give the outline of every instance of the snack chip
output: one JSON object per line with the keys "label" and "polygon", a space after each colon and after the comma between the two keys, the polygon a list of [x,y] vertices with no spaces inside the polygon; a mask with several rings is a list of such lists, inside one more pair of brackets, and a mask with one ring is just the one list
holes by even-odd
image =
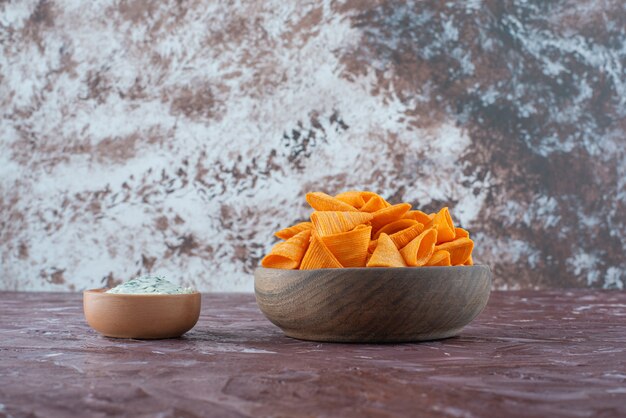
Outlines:
{"label": "snack chip", "polygon": [[409,266],[421,266],[425,265],[434,253],[438,234],[437,228],[432,227],[425,230],[400,250],[400,252]]}
{"label": "snack chip", "polygon": [[321,192],[306,193],[306,200],[314,210],[309,221],[304,221],[277,231],[274,236],[284,240],[275,245],[261,262],[263,267],[286,269],[309,269],[355,267],[404,267],[473,265],[472,253],[474,246],[468,231],[454,225],[448,208],[444,207],[436,213],[427,214],[423,211],[412,209],[409,203],[391,204],[374,192],[352,190],[332,196]]}
{"label": "snack chip", "polygon": [[391,239],[386,233],[382,233],[379,239],[379,242],[374,252],[367,262],[367,267],[405,267],[406,263],[395,245]]}
{"label": "snack chip", "polygon": [[305,270],[309,269],[332,268],[339,268],[343,267],[337,259],[324,244],[321,240],[318,234],[314,232],[311,237],[311,242],[299,268]]}
{"label": "snack chip", "polygon": [[322,242],[337,259],[343,267],[364,267],[367,256],[372,226],[359,225],[353,229],[354,230],[321,237]]}
{"label": "snack chip", "polygon": [[373,217],[371,214],[362,212],[350,212],[328,211],[316,211],[310,216],[315,230],[321,235],[330,235],[342,232],[347,232],[359,225],[367,223],[371,221]]}
{"label": "snack chip", "polygon": [[444,250],[440,250],[434,252],[432,256],[425,265],[428,266],[451,266],[451,260],[450,253]]}
{"label": "snack chip", "polygon": [[312,222],[301,222],[290,227],[285,228],[276,232],[275,235],[278,238],[286,240],[301,232],[305,230],[309,230],[313,228]]}
{"label": "snack chip", "polygon": [[309,242],[311,234],[311,230],[307,229],[297,234],[285,241],[280,242],[273,247],[269,254],[266,255],[262,261],[262,266],[267,267],[287,269],[297,269],[299,266],[309,246]]}

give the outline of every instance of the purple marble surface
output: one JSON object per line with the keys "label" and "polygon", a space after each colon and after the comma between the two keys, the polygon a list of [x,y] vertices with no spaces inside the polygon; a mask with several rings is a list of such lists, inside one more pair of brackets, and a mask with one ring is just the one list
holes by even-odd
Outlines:
{"label": "purple marble surface", "polygon": [[258,311],[253,295],[237,294],[205,295],[198,325],[181,339],[155,341],[119,340],[102,337],[84,323],[80,294],[0,293],[0,416],[32,416],[53,417],[78,416],[241,417],[245,416],[306,417],[406,417],[591,417],[620,418],[626,416],[626,293],[591,290],[566,291],[516,291],[494,292],[485,310],[455,338],[415,344],[335,344],[300,341],[287,338]]}
{"label": "purple marble surface", "polygon": [[111,285],[149,271],[207,291],[252,290],[251,272],[273,243],[272,231],[308,216],[303,194],[314,189],[332,193],[357,188],[373,189],[394,201],[407,201],[427,211],[447,205],[461,225],[471,230],[476,243],[475,260],[492,266],[497,289],[569,287],[624,288],[626,273],[626,5],[622,0],[592,1],[317,1],[287,2],[135,1],[69,2],[21,0],[0,2],[0,289],[69,291]]}

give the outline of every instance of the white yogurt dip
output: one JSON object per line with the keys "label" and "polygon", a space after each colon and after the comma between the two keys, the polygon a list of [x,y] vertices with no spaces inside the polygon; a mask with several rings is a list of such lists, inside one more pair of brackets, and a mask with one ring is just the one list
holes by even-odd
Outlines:
{"label": "white yogurt dip", "polygon": [[113,288],[108,290],[106,293],[124,294],[186,294],[193,293],[196,291],[190,287],[184,288],[176,285],[164,279],[163,277],[146,275],[128,281]]}

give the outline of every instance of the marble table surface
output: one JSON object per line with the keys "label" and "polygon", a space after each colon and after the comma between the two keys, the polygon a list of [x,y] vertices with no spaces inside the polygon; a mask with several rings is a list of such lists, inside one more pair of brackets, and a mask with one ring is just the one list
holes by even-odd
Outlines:
{"label": "marble table surface", "polygon": [[0,292],[0,416],[157,416],[161,417],[324,416],[544,417],[548,416],[597,417],[626,417],[626,293],[584,290],[560,291],[494,291],[487,308],[459,337],[427,343],[388,345],[356,345],[306,342],[287,338],[261,315],[251,294],[205,294],[201,316],[197,326],[183,338],[159,341],[118,340],[102,337],[85,325],[80,294]]}

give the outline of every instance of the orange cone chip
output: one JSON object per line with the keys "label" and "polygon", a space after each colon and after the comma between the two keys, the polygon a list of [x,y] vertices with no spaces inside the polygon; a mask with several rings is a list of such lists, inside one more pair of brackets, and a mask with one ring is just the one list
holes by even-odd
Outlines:
{"label": "orange cone chip", "polygon": [[[395,244],[398,249],[402,248],[405,246],[416,237],[424,230],[424,226],[420,222],[405,229],[390,235],[390,237]],[[368,249],[371,252],[373,252],[377,244],[377,240],[371,240]]]}
{"label": "orange cone chip", "polygon": [[471,255],[473,248],[473,241],[468,238],[458,238],[458,239],[438,245],[435,248],[437,251],[444,250],[450,253],[451,265],[461,265],[466,262]]}
{"label": "orange cone chip", "polygon": [[406,267],[406,264],[402,256],[391,239],[386,233],[382,233],[379,238],[377,247],[367,263],[367,267]]}
{"label": "orange cone chip", "polygon": [[362,194],[364,192],[358,191],[347,191],[349,192],[344,192],[336,195],[335,198],[354,207],[358,209],[365,205],[366,201]]}
{"label": "orange cone chip", "polygon": [[463,228],[457,227],[455,229],[456,238],[469,238],[469,232]]}
{"label": "orange cone chip", "polygon": [[344,267],[365,267],[371,231],[371,227],[360,225],[351,231],[345,232],[321,237],[322,242],[341,264]]}
{"label": "orange cone chip", "polygon": [[431,228],[424,231],[403,248],[400,251],[405,261],[408,266],[423,266],[430,258],[434,252],[437,238],[437,229]]}
{"label": "orange cone chip", "polygon": [[408,228],[418,223],[417,221],[409,219],[400,219],[389,223],[379,229],[373,237],[373,239],[377,239],[381,233],[385,233],[388,235],[390,235]]}
{"label": "orange cone chip", "polygon": [[425,265],[428,266],[451,266],[450,254],[446,251],[441,250],[439,251],[435,251],[434,253]]}
{"label": "orange cone chip", "polygon": [[456,232],[450,215],[447,207],[443,207],[435,216],[430,223],[436,227],[438,233],[437,238],[437,244],[438,244],[454,240]]}
{"label": "orange cone chip", "polygon": [[411,205],[407,203],[400,203],[402,204],[393,205],[377,211],[373,213],[373,218],[371,222],[374,232],[378,231],[382,227],[389,223],[399,219],[411,208]]}
{"label": "orange cone chip", "polygon": [[[359,192],[363,198],[366,203],[373,197],[379,197],[383,198],[381,196],[374,192],[368,191],[359,191]],[[386,202],[384,199],[382,200]],[[388,203],[385,204],[389,205]]]}
{"label": "orange cone chip", "polygon": [[320,238],[316,233],[313,233],[311,237],[311,241],[300,265],[301,270],[319,269],[326,268],[339,268],[343,267],[333,254],[329,250],[323,243]]}
{"label": "orange cone chip", "polygon": [[425,225],[429,223],[432,219],[433,218],[429,215],[419,210],[409,210],[403,217],[403,219],[411,219],[416,220],[416,221]]}
{"label": "orange cone chip", "polygon": [[373,195],[366,201],[365,205],[360,208],[361,211],[372,213],[390,206],[383,198],[377,195]]}
{"label": "orange cone chip", "polygon": [[310,216],[315,229],[319,235],[324,236],[352,230],[357,226],[371,221],[373,217],[372,214],[361,212],[318,211],[316,211]]}
{"label": "orange cone chip", "polygon": [[313,224],[310,222],[301,222],[299,223],[276,232],[274,235],[279,238],[286,240],[305,230],[309,230],[313,228]]}
{"label": "orange cone chip", "polygon": [[300,265],[302,259],[308,247],[311,234],[311,230],[307,229],[290,238],[286,241],[280,242],[273,247],[269,254],[264,257],[261,263],[263,267],[271,268],[290,269],[297,269]]}
{"label": "orange cone chip", "polygon": [[424,228],[423,224],[418,223],[408,228],[393,234],[390,237],[395,244],[398,249],[402,248],[406,245],[421,233],[423,232]]}
{"label": "orange cone chip", "polygon": [[320,192],[306,193],[306,200],[314,210],[310,217],[310,222],[301,222],[275,232],[275,236],[284,240],[274,246],[261,262],[264,267],[288,269],[308,269],[354,267],[401,267],[474,265],[472,254],[474,244],[467,230],[454,225],[448,207],[444,207],[436,213],[427,213],[411,208],[410,203],[391,204],[378,194],[370,191],[350,190],[333,196]]}
{"label": "orange cone chip", "polygon": [[357,211],[356,208],[342,201],[324,193],[320,192],[311,192],[306,194],[306,199],[310,206],[314,209],[318,211]]}

